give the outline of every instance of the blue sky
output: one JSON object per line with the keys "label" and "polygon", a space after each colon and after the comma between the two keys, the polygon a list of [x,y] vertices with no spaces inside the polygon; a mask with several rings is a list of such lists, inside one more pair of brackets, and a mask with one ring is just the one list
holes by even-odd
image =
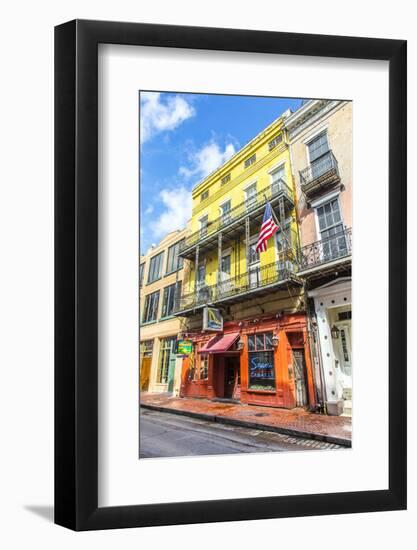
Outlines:
{"label": "blue sky", "polygon": [[141,253],[145,253],[152,243],[157,244],[168,232],[184,227],[191,214],[191,190],[195,185],[229,158],[288,108],[295,110],[302,104],[300,99],[194,94],[147,92],[141,92],[140,97],[140,215],[140,229]]}

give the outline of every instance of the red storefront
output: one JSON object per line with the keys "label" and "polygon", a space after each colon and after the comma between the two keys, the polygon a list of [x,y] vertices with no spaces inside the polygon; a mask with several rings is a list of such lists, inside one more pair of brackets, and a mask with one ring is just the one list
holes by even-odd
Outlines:
{"label": "red storefront", "polygon": [[314,407],[316,403],[305,314],[284,314],[279,317],[266,317],[257,319],[224,323],[224,329],[221,334],[195,333],[191,335],[194,351],[191,356],[183,360],[180,396],[213,399],[229,399],[247,404],[292,408],[299,406],[307,406]]}

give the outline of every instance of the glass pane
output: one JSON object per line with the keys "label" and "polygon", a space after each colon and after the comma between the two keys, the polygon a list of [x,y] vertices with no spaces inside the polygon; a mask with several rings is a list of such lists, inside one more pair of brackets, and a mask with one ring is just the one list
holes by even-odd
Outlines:
{"label": "glass pane", "polygon": [[223,214],[229,212],[231,208],[231,201],[229,201],[225,203],[221,206],[222,212]]}
{"label": "glass pane", "polygon": [[256,390],[275,390],[275,377],[273,356],[273,352],[268,351],[266,352],[255,352],[249,354],[249,388]]}
{"label": "glass pane", "polygon": [[273,334],[272,332],[268,332],[266,333],[265,334],[266,344],[266,349],[271,349],[273,348],[272,339]]}
{"label": "glass pane", "polygon": [[254,351],[255,349],[255,339],[254,335],[250,335],[248,338],[248,345],[249,351]]}
{"label": "glass pane", "polygon": [[221,265],[221,269],[223,273],[231,274],[231,256],[229,255],[227,256],[222,257]]}
{"label": "glass pane", "polygon": [[256,349],[259,350],[263,350],[264,348],[264,335],[262,334],[258,335],[256,335]]}

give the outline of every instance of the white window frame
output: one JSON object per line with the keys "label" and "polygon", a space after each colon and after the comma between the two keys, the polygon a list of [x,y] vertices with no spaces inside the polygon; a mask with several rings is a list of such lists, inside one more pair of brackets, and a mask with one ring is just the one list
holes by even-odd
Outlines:
{"label": "white window frame", "polygon": [[247,191],[250,187],[255,186],[256,190],[255,196],[258,192],[258,180],[256,179],[257,180],[253,180],[249,183],[243,188],[244,193],[244,197],[245,207],[248,199],[247,195]]}
{"label": "white window frame", "polygon": [[331,149],[328,132],[328,125],[326,125],[312,134],[306,139],[302,142],[305,144],[307,161],[307,165],[311,165],[309,149],[309,144],[322,133],[326,133],[327,135],[327,140],[329,148],[330,151]]}
{"label": "white window frame", "polygon": [[327,195],[327,196],[317,200],[311,205],[314,210],[314,215],[316,230],[316,241],[322,241],[318,217],[318,211],[317,213],[318,208],[335,199],[337,199],[341,218],[341,223],[344,230],[346,226],[344,222],[343,211],[341,207],[340,198],[340,191],[338,191]]}
{"label": "white window frame", "polygon": [[223,217],[222,206],[223,206],[227,203],[230,202],[230,212],[232,209],[232,200],[230,196],[229,197],[225,199],[220,203],[219,203],[218,207],[219,211],[219,217],[221,218]]}
{"label": "white window frame", "polygon": [[208,212],[205,212],[199,219],[198,217],[199,226],[198,230],[200,233],[201,235],[202,226],[201,221],[205,218],[207,218],[207,224],[206,228],[208,231],[208,225],[209,217]]}
{"label": "white window frame", "polygon": [[269,169],[267,170],[268,174],[272,175],[275,171],[279,169],[284,165],[286,164],[286,160],[285,159],[280,161],[274,165]]}

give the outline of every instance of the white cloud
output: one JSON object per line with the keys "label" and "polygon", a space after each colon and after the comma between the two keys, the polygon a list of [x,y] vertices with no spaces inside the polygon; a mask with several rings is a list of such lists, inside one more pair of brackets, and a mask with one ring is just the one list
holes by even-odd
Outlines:
{"label": "white cloud", "polygon": [[152,233],[155,238],[160,238],[164,236],[168,233],[177,229],[182,229],[191,217],[192,205],[192,197],[190,191],[183,186],[175,189],[163,189],[159,194],[161,200],[165,208],[156,221],[150,223],[150,228]]}
{"label": "white cloud", "polygon": [[205,145],[199,150],[189,154],[190,167],[182,166],[179,169],[179,175],[189,178],[194,176],[203,178],[212,172],[234,155],[236,151],[234,143],[227,143],[223,150],[216,141],[212,140],[207,144]]}
{"label": "white cloud", "polygon": [[195,115],[195,110],[192,105],[179,95],[170,96],[163,102],[160,92],[141,92],[141,114],[140,118],[141,134],[141,142],[143,143],[161,132],[173,130],[189,118]]}
{"label": "white cloud", "polygon": [[149,215],[154,211],[154,207],[151,205],[150,205],[145,209],[144,214],[145,215]]}

